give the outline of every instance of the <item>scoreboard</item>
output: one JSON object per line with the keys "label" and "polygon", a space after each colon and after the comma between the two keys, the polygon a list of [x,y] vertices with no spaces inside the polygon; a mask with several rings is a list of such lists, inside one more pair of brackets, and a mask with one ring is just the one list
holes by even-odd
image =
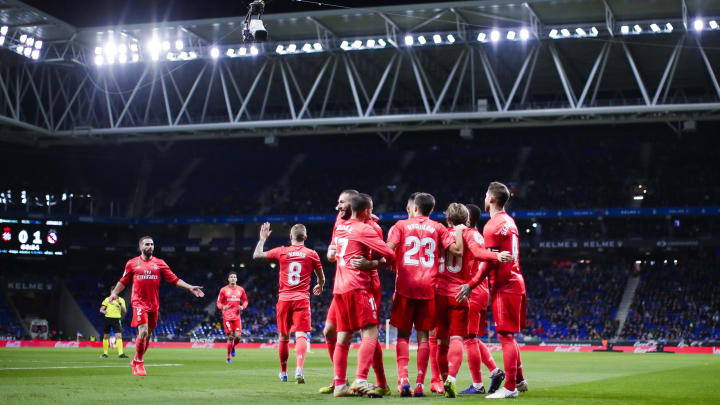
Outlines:
{"label": "scoreboard", "polygon": [[63,228],[67,223],[58,220],[12,219],[0,218],[0,254],[25,255],[60,256],[65,254],[63,235]]}

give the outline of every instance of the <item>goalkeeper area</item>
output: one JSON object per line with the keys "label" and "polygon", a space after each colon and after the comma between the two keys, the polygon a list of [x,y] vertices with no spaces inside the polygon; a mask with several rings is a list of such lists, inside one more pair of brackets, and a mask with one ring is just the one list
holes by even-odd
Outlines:
{"label": "goalkeeper area", "polygon": [[[225,352],[221,349],[156,349],[146,360],[148,378],[131,377],[127,359],[99,359],[97,349],[0,348],[0,403],[24,404],[51,403],[141,403],[152,397],[152,403],[228,403],[240,401],[246,404],[293,404],[366,402],[367,398],[337,398],[317,393],[318,388],[331,382],[332,370],[325,348],[316,347],[309,353],[305,366],[306,384],[282,383],[277,378],[278,368],[277,351],[265,349],[239,349],[231,366],[224,362]],[[715,404],[720,403],[720,390],[716,389],[720,373],[720,356],[695,354],[564,353],[542,352],[522,352],[530,389],[517,400],[525,404],[571,403],[576,404]],[[392,385],[397,379],[394,352],[387,350],[384,357],[387,376],[393,390],[393,396],[375,400],[386,404],[460,402],[467,403],[485,401],[481,396],[465,395],[452,400],[433,394],[425,398],[400,398]],[[458,387],[464,388],[472,382],[465,361],[458,377]],[[415,351],[411,351],[410,371],[415,374]],[[351,351],[349,370],[354,370],[356,353]],[[501,364],[502,352],[492,352],[495,359]],[[132,348],[126,352],[131,357],[135,354]],[[294,367],[291,354],[290,368]],[[485,380],[489,375],[483,370]],[[374,381],[372,371],[369,380]]]}

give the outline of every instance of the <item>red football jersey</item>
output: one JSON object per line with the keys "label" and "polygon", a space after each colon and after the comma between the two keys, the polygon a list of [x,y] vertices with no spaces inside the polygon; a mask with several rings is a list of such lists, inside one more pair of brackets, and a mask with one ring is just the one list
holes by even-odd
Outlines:
{"label": "red football jersey", "polygon": [[[373,220],[369,217],[364,223],[370,226],[378,235],[383,240],[383,231],[381,227]],[[379,291],[381,287],[379,276],[377,269],[372,269],[374,270],[370,270],[373,285],[376,290]],[[338,224],[344,221],[340,216],[340,214],[338,214],[334,225],[330,243],[330,245],[335,245],[335,231]],[[337,265],[336,267],[336,273],[337,271]]]}
{"label": "red football jersey", "polygon": [[436,280],[438,272],[441,253],[454,243],[454,238],[443,225],[424,216],[419,216],[412,218],[398,221],[389,231],[387,242],[395,245],[396,267],[396,277],[395,292],[407,298],[416,299],[434,299]]}
{"label": "red football jersey", "polygon": [[389,248],[375,230],[369,225],[354,219],[339,222],[336,226],[334,232],[335,237],[333,243],[336,247],[336,256],[337,268],[334,285],[333,294],[342,294],[355,289],[364,289],[372,292],[373,280],[373,271],[364,271],[356,269],[350,265],[350,259],[356,256],[362,256],[369,260],[371,259],[371,252],[378,254],[390,262],[394,259],[393,251]]}
{"label": "red football jersey", "polygon": [[[458,291],[458,287],[464,284],[468,284],[478,268],[478,261],[471,251],[479,248],[483,248],[483,241],[479,231],[473,228],[463,229],[463,252],[462,256],[454,256],[448,250],[446,253],[444,263],[440,266],[437,284],[437,294],[447,296],[455,296]],[[454,227],[449,227],[448,231],[451,236],[453,244],[455,239],[455,232]]]}
{"label": "red football jersey", "polygon": [[[473,301],[479,302],[484,299],[487,300],[489,293],[489,286],[488,279],[486,276],[472,291],[470,298]],[[477,272],[481,272],[488,264],[486,261],[475,260],[472,269],[472,273],[471,277],[474,276]]]}
{"label": "red football jersey", "polygon": [[503,211],[498,213],[489,220],[484,227],[483,232],[485,243],[488,249],[495,251],[510,251],[514,258],[513,262],[501,263],[497,262],[489,263],[490,282],[494,292],[500,292],[522,294],[526,293],[524,279],[520,271],[519,256],[519,233],[513,218]]}
{"label": "red football jersey", "polygon": [[222,312],[223,320],[235,320],[240,318],[240,306],[244,310],[248,305],[248,300],[244,289],[237,284],[233,289],[230,285],[226,285],[220,290],[216,304],[220,311],[227,304],[228,308]]}
{"label": "red football jersey", "polygon": [[168,283],[177,284],[179,279],[162,259],[152,257],[148,260],[144,260],[141,255],[130,260],[126,263],[124,273],[119,282],[126,286],[132,281],[133,282],[131,299],[132,306],[136,308],[141,308],[147,312],[154,312],[159,310],[159,287],[161,274]]}
{"label": "red football jersey", "polygon": [[289,301],[305,299],[309,299],[310,294],[309,289],[311,281],[311,274],[316,269],[322,269],[322,265],[317,252],[302,245],[294,245],[290,246],[284,246],[272,249],[267,252],[267,258],[279,261],[279,288],[278,301]]}

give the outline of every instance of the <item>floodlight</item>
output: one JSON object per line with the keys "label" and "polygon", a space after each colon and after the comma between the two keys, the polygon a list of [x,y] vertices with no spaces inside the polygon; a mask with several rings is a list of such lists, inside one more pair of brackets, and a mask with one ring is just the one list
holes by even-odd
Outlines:
{"label": "floodlight", "polygon": [[39,55],[40,53],[38,49],[32,51],[31,56],[33,60],[37,60],[39,59]]}
{"label": "floodlight", "polygon": [[313,49],[316,51],[322,51],[322,45],[319,43],[317,42],[313,44]]}
{"label": "floodlight", "polygon": [[641,33],[642,31],[642,27],[639,27],[641,26],[636,24],[633,28],[636,33]]}
{"label": "floodlight", "polygon": [[520,32],[520,39],[524,41],[529,39],[529,31],[526,29],[521,29]]}
{"label": "floodlight", "polygon": [[567,29],[564,28],[560,30],[560,31],[563,37],[569,37],[570,35],[570,31]]}
{"label": "floodlight", "polygon": [[516,36],[516,32],[511,30],[507,32],[506,38],[509,40],[514,40]]}
{"label": "floodlight", "polygon": [[183,49],[184,48],[184,44],[182,40],[176,40],[175,43],[175,49],[179,51]]}
{"label": "floodlight", "polygon": [[348,50],[350,47],[348,41],[342,41],[341,45],[339,46],[344,50]]}
{"label": "floodlight", "polygon": [[258,55],[259,51],[257,47],[253,46],[251,46],[250,49],[250,54],[254,56],[257,55]]}
{"label": "floodlight", "polygon": [[629,32],[629,26],[625,25],[624,24],[621,28],[621,32],[624,34],[628,34]]}
{"label": "floodlight", "polygon": [[550,37],[554,39],[555,38],[557,38],[558,34],[558,30],[556,29],[552,29],[549,34]]}
{"label": "floodlight", "polygon": [[414,43],[414,38],[412,36],[408,35],[406,36],[405,37],[405,44],[408,46],[412,46]]}
{"label": "floodlight", "polygon": [[656,24],[654,23],[650,25],[652,32],[656,33],[661,31],[659,26]]}
{"label": "floodlight", "polygon": [[698,31],[702,31],[704,27],[704,23],[703,20],[698,18],[698,19],[695,20],[693,24],[695,30]]}
{"label": "floodlight", "polygon": [[665,25],[667,31],[670,32],[672,32],[674,29],[673,25],[669,22]]}
{"label": "floodlight", "polygon": [[0,35],[4,36],[8,34],[7,33],[9,28],[8,26],[4,26],[0,27]]}
{"label": "floodlight", "polygon": [[215,59],[219,58],[220,54],[220,52],[218,48],[216,47],[212,47],[214,48],[211,48],[210,54],[213,59]]}
{"label": "floodlight", "polygon": [[500,35],[499,31],[495,30],[494,29],[491,33],[490,37],[491,41],[496,42],[500,39]]}
{"label": "floodlight", "polygon": [[307,53],[308,53],[312,51],[312,45],[306,42],[302,48],[302,50]]}
{"label": "floodlight", "polygon": [[96,55],[94,59],[95,64],[99,66],[103,65],[104,61],[104,59],[102,55]]}
{"label": "floodlight", "polygon": [[356,49],[360,49],[362,46],[362,41],[360,40],[355,40],[352,44],[352,48]]}
{"label": "floodlight", "polygon": [[434,36],[433,34],[433,40],[435,44],[438,44],[442,42],[441,36],[439,34],[435,34]]}
{"label": "floodlight", "polygon": [[481,42],[486,42],[487,40],[487,36],[486,34],[481,32],[481,33],[478,34],[477,40]]}
{"label": "floodlight", "polygon": [[292,53],[296,51],[297,47],[295,44],[290,44],[287,49],[288,52]]}
{"label": "floodlight", "polygon": [[280,54],[284,54],[285,52],[284,50],[284,46],[282,45],[278,45],[276,49],[276,53]]}
{"label": "floodlight", "polygon": [[717,21],[713,20],[712,19],[709,23],[710,28],[714,29],[718,29],[719,26],[718,25]]}
{"label": "floodlight", "polygon": [[369,48],[374,48],[376,44],[376,41],[373,39],[368,39],[366,43],[366,47]]}
{"label": "floodlight", "polygon": [[422,45],[426,44],[427,41],[426,40],[424,36],[419,36],[418,38],[418,42]]}
{"label": "floodlight", "polygon": [[586,31],[582,28],[577,28],[576,31],[577,35],[582,37],[586,36]]}
{"label": "floodlight", "polygon": [[453,44],[455,41],[455,39],[453,35],[452,34],[448,34],[447,37],[448,42],[451,44]]}

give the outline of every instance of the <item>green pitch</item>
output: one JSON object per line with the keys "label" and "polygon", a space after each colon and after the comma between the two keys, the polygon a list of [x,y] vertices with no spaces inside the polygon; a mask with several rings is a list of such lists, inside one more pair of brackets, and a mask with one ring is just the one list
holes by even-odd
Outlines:
{"label": "green pitch", "polygon": [[[185,403],[302,404],[323,401],[327,403],[355,403],[371,401],[388,404],[421,402],[432,403],[487,401],[478,395],[447,399],[429,392],[429,381],[425,382],[427,398],[400,398],[397,393],[394,351],[385,351],[385,366],[394,395],[382,399],[350,398],[337,399],[316,393],[317,388],[330,382],[332,374],[326,350],[317,348],[308,354],[305,372],[307,384],[282,383],[277,379],[278,367],[275,350],[239,350],[232,365],[225,364],[225,351],[201,349],[155,349],[151,348],[146,357],[147,378],[131,376],[128,361],[117,359],[116,354],[107,359],[99,359],[100,350],[89,349],[0,349],[0,403],[74,403],[119,403],[132,404]],[[522,357],[530,391],[521,395],[517,401],[527,404],[571,403],[576,404],[720,404],[720,356],[706,355],[649,354],[561,353],[523,352]],[[458,387],[461,391],[470,384],[469,372],[464,361],[458,380]],[[350,351],[351,362],[348,375],[354,377],[356,351]],[[292,350],[289,365],[291,379],[295,365]],[[502,361],[500,353],[493,352],[499,365]],[[415,374],[413,357],[411,361],[411,376]],[[133,349],[126,353],[132,358]]]}

